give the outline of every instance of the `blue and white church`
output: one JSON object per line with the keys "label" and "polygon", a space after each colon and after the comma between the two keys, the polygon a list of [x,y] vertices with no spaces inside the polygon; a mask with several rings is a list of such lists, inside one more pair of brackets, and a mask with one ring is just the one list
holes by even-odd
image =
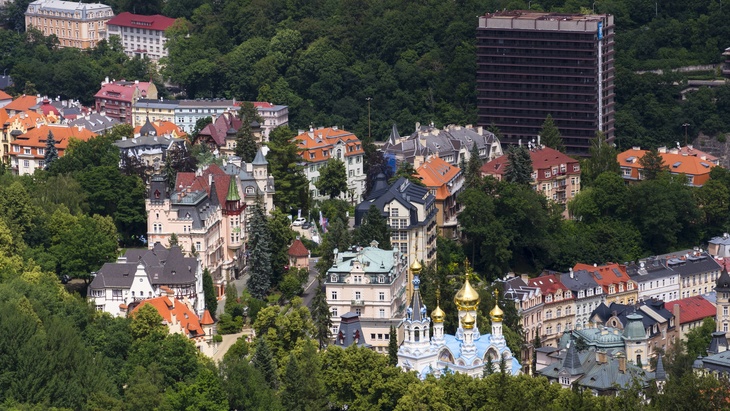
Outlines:
{"label": "blue and white church", "polygon": [[468,280],[473,271],[468,266],[465,283],[455,296],[454,300],[458,310],[459,325],[455,335],[444,334],[444,326],[445,314],[438,304],[429,317],[419,292],[421,265],[415,261],[410,270],[414,277],[412,298],[403,321],[404,331],[404,340],[398,351],[398,366],[407,371],[416,371],[420,378],[424,379],[429,373],[437,377],[449,372],[459,372],[475,377],[482,377],[486,363],[491,360],[492,370],[499,371],[500,357],[504,357],[508,371],[515,375],[521,373],[521,366],[507,345],[502,332],[502,323],[504,314],[497,302],[490,312],[491,324],[491,334],[481,334],[477,322],[477,309],[480,302],[479,295]]}

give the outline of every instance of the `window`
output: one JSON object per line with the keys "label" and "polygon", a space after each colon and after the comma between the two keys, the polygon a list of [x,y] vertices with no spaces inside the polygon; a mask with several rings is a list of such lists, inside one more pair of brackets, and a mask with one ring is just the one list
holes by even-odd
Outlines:
{"label": "window", "polygon": [[361,300],[361,292],[359,291],[355,291],[355,300]]}
{"label": "window", "polygon": [[552,299],[552,295],[547,295],[545,299],[546,304],[547,303],[551,303],[553,298]]}
{"label": "window", "polygon": [[201,242],[196,242],[195,245],[196,251],[201,251],[202,247],[201,246]]}
{"label": "window", "polygon": [[570,381],[569,377],[560,377],[560,381],[561,385],[565,385],[566,386],[570,385]]}
{"label": "window", "polygon": [[380,310],[379,308],[379,318],[385,318],[385,309],[381,308]]}
{"label": "window", "polygon": [[728,306],[723,306],[723,316],[728,316]]}
{"label": "window", "polygon": [[333,317],[337,317],[338,315],[338,309],[337,307],[333,307],[331,312]]}
{"label": "window", "polygon": [[362,311],[361,308],[356,308],[355,312],[358,316],[362,315]]}
{"label": "window", "polygon": [[[379,292],[379,301],[385,301],[385,292]],[[726,307],[725,307],[726,309],[728,308]]]}
{"label": "window", "polygon": [[30,168],[29,160],[24,160],[24,167],[28,168],[29,166]]}
{"label": "window", "polygon": [[44,148],[37,148],[37,153],[40,155],[44,155]]}
{"label": "window", "polygon": [[332,291],[331,294],[331,299],[333,300],[337,300],[338,298],[338,292],[336,291]]}

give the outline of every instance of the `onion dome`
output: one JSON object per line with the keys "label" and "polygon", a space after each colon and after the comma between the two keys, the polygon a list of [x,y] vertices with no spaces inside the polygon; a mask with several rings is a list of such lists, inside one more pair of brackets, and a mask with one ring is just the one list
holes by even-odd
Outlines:
{"label": "onion dome", "polygon": [[454,300],[457,307],[461,311],[469,311],[473,310],[475,311],[480,301],[480,296],[472,286],[469,281],[469,278],[472,273],[472,270],[466,262],[466,279],[463,286],[461,288],[456,294]]}
{"label": "onion dome", "polygon": [[473,329],[475,324],[475,317],[473,317],[468,311],[461,319],[462,325],[464,329]]}
{"label": "onion dome", "polygon": [[412,264],[411,264],[410,268],[411,272],[414,276],[420,274],[422,270],[422,266],[418,261],[416,258]]}
{"label": "onion dome", "polygon": [[492,322],[501,322],[503,321],[504,313],[500,308],[498,302],[498,290],[495,290],[495,307],[491,310],[489,314]]}
{"label": "onion dome", "polygon": [[445,313],[440,307],[440,291],[438,288],[436,291],[437,306],[436,309],[432,311],[431,316],[432,319],[434,323],[443,323],[445,319]]}

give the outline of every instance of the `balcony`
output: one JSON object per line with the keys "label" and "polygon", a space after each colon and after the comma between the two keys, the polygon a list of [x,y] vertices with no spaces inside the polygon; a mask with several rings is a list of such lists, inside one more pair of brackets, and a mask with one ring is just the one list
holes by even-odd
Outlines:
{"label": "balcony", "polygon": [[360,299],[358,300],[351,300],[351,306],[356,307],[362,307],[366,304],[364,304],[364,300]]}

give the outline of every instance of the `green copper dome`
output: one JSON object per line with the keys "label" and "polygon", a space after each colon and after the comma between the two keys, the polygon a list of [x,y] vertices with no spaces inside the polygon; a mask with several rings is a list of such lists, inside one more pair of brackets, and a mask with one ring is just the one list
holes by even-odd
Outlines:
{"label": "green copper dome", "polygon": [[637,340],[646,339],[646,332],[642,321],[643,317],[639,314],[633,313],[626,317],[628,321],[624,329],[623,335],[624,339],[631,340]]}

